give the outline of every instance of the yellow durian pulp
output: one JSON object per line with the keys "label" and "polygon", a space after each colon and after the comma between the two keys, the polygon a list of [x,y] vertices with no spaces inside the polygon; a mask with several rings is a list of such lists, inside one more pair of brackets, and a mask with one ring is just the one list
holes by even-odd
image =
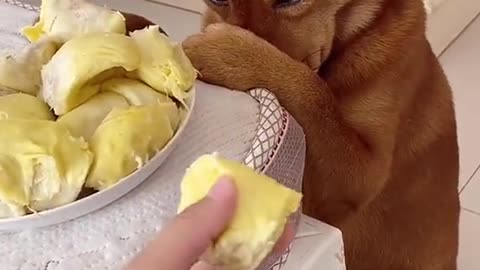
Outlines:
{"label": "yellow durian pulp", "polygon": [[186,172],[181,185],[181,199],[178,209],[178,213],[204,198],[221,176],[231,176],[237,188],[238,194],[237,209],[233,219],[227,229],[213,245],[206,255],[206,260],[213,265],[222,267],[227,270],[255,270],[272,250],[282,233],[290,215],[297,211],[301,202],[302,194],[283,186],[274,180],[258,173],[248,167],[236,162],[221,158],[216,155],[206,155],[197,159]]}
{"label": "yellow durian pulp", "polygon": [[54,120],[55,118],[53,114],[47,104],[42,101],[38,98],[27,94],[19,93],[7,95],[3,96],[0,96],[0,119],[9,119],[18,118],[23,119]]}
{"label": "yellow durian pulp", "polygon": [[22,29],[22,34],[31,42],[36,42],[44,36],[48,36],[60,43],[64,43],[73,38],[92,33],[113,33],[126,34],[126,26],[125,19],[121,13],[109,9],[105,7],[95,5],[84,0],[42,0],[39,21],[33,26],[28,26]]}
{"label": "yellow durian pulp", "polygon": [[131,79],[125,78],[115,78],[107,81],[103,83],[101,87],[103,91],[109,91],[114,92],[126,98],[129,104],[134,106],[155,105],[161,103],[172,103],[173,101],[169,97],[154,90],[147,85],[139,81]]}
{"label": "yellow durian pulp", "polygon": [[100,190],[106,189],[142,167],[167,145],[173,137],[188,109],[186,106],[179,108],[179,102],[184,105],[198,74],[180,46],[161,33],[158,26],[149,27],[126,35],[126,24],[124,16],[119,12],[81,0],[42,0],[39,20],[36,24],[22,29],[22,33],[31,43],[21,51],[10,55],[0,56],[0,218],[14,217],[58,207],[75,201],[84,186]]}
{"label": "yellow durian pulp", "polygon": [[98,127],[90,141],[92,150],[94,154],[94,161],[90,172],[87,179],[86,186],[98,190],[103,190],[113,185],[136,170],[140,168],[168,143],[173,136],[173,131],[165,107],[161,104],[156,105],[142,106],[131,107],[127,109],[114,109],[105,119],[102,124]]}
{"label": "yellow durian pulp", "polygon": [[81,105],[57,119],[58,122],[66,126],[74,137],[83,137],[88,142],[95,131],[109,113],[115,108],[127,108],[129,105],[125,98],[115,93],[109,92],[100,92]]}
{"label": "yellow durian pulp", "polygon": [[9,95],[14,94],[19,92],[6,87],[2,87],[0,84],[0,96],[1,96]]}
{"label": "yellow durian pulp", "polygon": [[179,127],[180,123],[182,119],[181,111],[180,110],[175,103],[162,103],[157,105],[161,110],[163,115],[164,113],[168,118],[173,132],[175,133]]}
{"label": "yellow durian pulp", "polygon": [[53,121],[38,120],[11,119],[7,120],[0,120],[0,154],[14,158],[21,166],[21,171],[24,178],[22,183],[30,183],[30,193],[29,208],[38,211],[50,209],[72,202],[76,199],[84,184],[93,158],[86,142],[71,135],[66,127]]}
{"label": "yellow durian pulp", "polygon": [[117,78],[106,81],[102,86],[102,90],[116,93],[123,96],[127,100],[130,105],[134,106],[157,105],[163,107],[169,118],[173,130],[176,131],[181,119],[180,111],[175,102],[167,96],[156,91],[141,82],[135,80],[124,78]]}
{"label": "yellow durian pulp", "polygon": [[14,54],[7,54],[0,56],[0,89],[8,89],[19,92],[27,93],[32,95],[36,95],[41,87],[41,69],[53,56],[57,50],[57,46],[51,39],[43,39],[37,43],[28,45],[20,51]]}
{"label": "yellow durian pulp", "polygon": [[151,26],[141,30],[134,31],[131,36],[135,41],[140,51],[141,57],[141,63],[138,69],[134,72],[134,76],[138,78],[156,90],[167,95],[175,98],[182,103],[188,95],[188,91],[193,85],[196,79],[197,73],[189,59],[185,54],[181,45],[173,42],[165,35],[159,32],[159,26]]}
{"label": "yellow durian pulp", "polygon": [[10,156],[2,154],[0,154],[0,219],[5,218],[22,216],[26,214],[25,207],[29,204],[30,194],[29,194],[31,183],[25,183],[21,167],[17,160]]}
{"label": "yellow durian pulp", "polygon": [[47,65],[45,65],[42,71],[42,77],[43,87],[41,93],[43,98],[54,110],[55,114],[62,115],[70,111],[81,104],[100,91],[100,83],[111,76],[115,76],[119,68],[129,71],[135,70],[140,65],[140,56],[136,45],[130,37],[124,35],[112,33],[102,33],[98,34],[89,34],[76,38],[72,39],[63,45]]}

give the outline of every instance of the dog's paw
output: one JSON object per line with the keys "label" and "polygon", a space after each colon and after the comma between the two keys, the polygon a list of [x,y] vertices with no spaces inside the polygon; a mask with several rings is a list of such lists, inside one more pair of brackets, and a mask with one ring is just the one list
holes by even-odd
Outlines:
{"label": "dog's paw", "polygon": [[183,48],[195,67],[200,73],[200,79],[207,82],[227,87],[227,88],[244,91],[257,87],[261,80],[261,76],[274,57],[276,48],[247,30],[226,24],[214,24],[207,27],[203,32],[186,39],[183,43]]}

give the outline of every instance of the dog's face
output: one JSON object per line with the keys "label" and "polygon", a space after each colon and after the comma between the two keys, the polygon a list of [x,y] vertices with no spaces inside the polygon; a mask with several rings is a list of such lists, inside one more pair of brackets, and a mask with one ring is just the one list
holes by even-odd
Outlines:
{"label": "dog's face", "polygon": [[318,68],[323,61],[329,56],[334,39],[344,40],[349,38],[371,22],[379,9],[383,0],[205,0],[209,8],[205,14],[204,21],[204,26],[214,23],[223,22],[239,26],[253,32],[260,37],[266,40],[298,61],[302,61],[313,69]]}

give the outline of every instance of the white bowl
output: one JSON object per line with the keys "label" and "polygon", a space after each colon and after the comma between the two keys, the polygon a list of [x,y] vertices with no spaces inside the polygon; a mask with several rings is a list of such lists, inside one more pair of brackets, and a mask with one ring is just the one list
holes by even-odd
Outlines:
{"label": "white bowl", "polygon": [[177,145],[179,138],[182,134],[191,117],[195,102],[195,87],[192,87],[190,97],[186,101],[189,110],[185,118],[174,136],[166,146],[139,170],[124,178],[114,185],[109,188],[66,205],[49,210],[16,218],[0,219],[0,231],[15,231],[28,230],[57,224],[72,220],[100,209],[117,200],[131,191],[148,178],[154,172],[158,169]]}

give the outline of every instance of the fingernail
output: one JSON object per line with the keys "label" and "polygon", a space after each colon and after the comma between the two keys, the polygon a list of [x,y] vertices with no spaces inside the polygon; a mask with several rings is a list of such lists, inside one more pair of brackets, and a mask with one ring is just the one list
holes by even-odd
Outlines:
{"label": "fingernail", "polygon": [[209,197],[217,201],[225,201],[231,199],[233,195],[234,197],[235,191],[235,187],[234,183],[230,178],[226,177],[222,177],[211,189],[208,194],[208,198]]}

